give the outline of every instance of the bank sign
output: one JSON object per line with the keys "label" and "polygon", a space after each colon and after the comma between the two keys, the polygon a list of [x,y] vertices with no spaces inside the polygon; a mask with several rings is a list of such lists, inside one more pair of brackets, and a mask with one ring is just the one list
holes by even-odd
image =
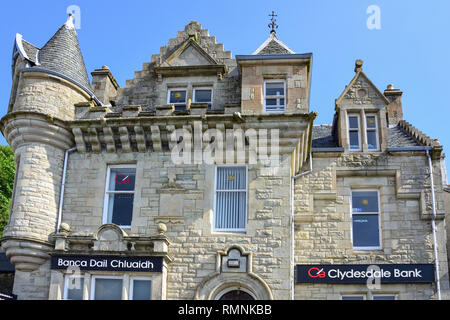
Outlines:
{"label": "bank sign", "polygon": [[162,272],[163,258],[161,257],[135,257],[113,256],[84,256],[62,255],[51,255],[51,269],[58,270],[76,269],[88,271],[90,270],[95,271],[118,271],[141,272]]}
{"label": "bank sign", "polygon": [[336,284],[347,284],[366,283],[369,281],[380,281],[380,283],[430,283],[435,281],[434,264],[384,264],[362,265],[297,265],[296,272],[297,272],[296,283],[313,283]]}

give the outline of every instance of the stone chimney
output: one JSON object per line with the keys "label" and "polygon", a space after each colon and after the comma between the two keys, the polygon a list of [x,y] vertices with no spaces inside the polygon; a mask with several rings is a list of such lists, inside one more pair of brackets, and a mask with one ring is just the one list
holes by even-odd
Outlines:
{"label": "stone chimney", "polygon": [[107,66],[102,66],[103,68],[94,70],[91,74],[92,76],[92,87],[95,95],[103,104],[107,105],[111,104],[110,99],[116,97],[119,86],[112,74],[110,70]]}
{"label": "stone chimney", "polygon": [[401,98],[403,93],[400,89],[395,89],[393,85],[389,84],[384,92],[385,97],[391,102],[387,107],[388,125],[397,125],[399,121],[403,120],[403,115]]}

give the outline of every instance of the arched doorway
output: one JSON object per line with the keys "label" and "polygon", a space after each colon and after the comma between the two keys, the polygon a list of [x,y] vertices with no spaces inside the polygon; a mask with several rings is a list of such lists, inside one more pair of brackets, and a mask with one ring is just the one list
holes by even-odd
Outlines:
{"label": "arched doorway", "polygon": [[216,300],[256,300],[255,295],[251,292],[248,290],[241,287],[233,286],[234,287],[229,287],[222,291],[216,295]]}
{"label": "arched doorway", "polygon": [[241,290],[232,290],[222,295],[218,300],[256,300],[249,294]]}

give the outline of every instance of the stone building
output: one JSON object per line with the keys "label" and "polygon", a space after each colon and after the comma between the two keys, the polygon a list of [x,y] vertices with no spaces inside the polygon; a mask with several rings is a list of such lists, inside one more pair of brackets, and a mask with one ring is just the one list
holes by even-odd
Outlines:
{"label": "stone building", "polygon": [[433,299],[447,299],[449,288],[443,188],[441,181],[442,147],[403,119],[402,92],[391,85],[382,93],[363,72],[361,60],[355,62],[355,75],[335,102],[335,115],[330,125],[313,125],[317,114],[309,110],[313,54],[297,54],[276,37],[275,30],[253,54],[233,56],[197,22],[191,22],[145,63],[121,89],[107,66],[93,71],[90,83],[71,17],[41,49],[17,35],[14,44],[12,69],[13,77],[8,113],[1,120],[0,129],[15,152],[17,170],[10,221],[0,244],[15,268],[14,293],[21,299]]}

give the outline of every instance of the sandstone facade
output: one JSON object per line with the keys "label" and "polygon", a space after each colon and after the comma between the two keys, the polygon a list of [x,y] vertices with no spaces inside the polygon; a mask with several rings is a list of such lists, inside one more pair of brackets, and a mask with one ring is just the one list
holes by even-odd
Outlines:
{"label": "sandstone facade", "polygon": [[[390,87],[382,94],[362,71],[362,61],[357,60],[354,78],[336,101],[333,125],[314,126],[315,113],[309,110],[312,54],[295,54],[271,33],[267,42],[252,55],[233,56],[195,21],[190,23],[163,47],[123,88],[119,87],[108,67],[94,70],[92,87],[84,82],[87,77],[73,26],[70,19],[41,50],[17,36],[14,54],[15,63],[13,86],[9,110],[0,123],[0,129],[16,152],[17,172],[11,219],[2,239],[2,247],[16,268],[14,292],[21,299],[68,299],[73,294],[79,298],[92,299],[101,294],[95,283],[105,280],[121,281],[121,299],[133,299],[137,284],[151,283],[151,299],[217,299],[243,293],[255,299],[339,299],[347,295],[359,295],[369,299],[376,295],[388,295],[400,299],[438,299],[437,281],[384,284],[372,290],[365,284],[296,283],[296,265],[407,265],[418,264],[437,265],[441,299],[448,299],[449,287],[445,219],[446,206],[444,198],[441,146],[403,120],[401,92]],[[380,248],[357,250],[352,242],[352,190],[376,190],[379,196]],[[224,230],[217,228],[219,187],[218,168],[230,165],[245,171],[246,186],[228,191],[244,194],[244,211],[236,210],[234,201],[222,212],[224,216],[245,212],[243,230]],[[130,226],[119,226],[111,221],[113,185],[130,184],[129,176],[111,178],[115,168],[122,166],[132,173],[134,186],[123,193],[132,199],[131,214]],[[61,268],[62,264],[89,258],[100,265],[109,258],[115,261],[135,262],[142,257],[158,267],[153,270],[142,270],[137,266],[127,271],[101,267]],[[190,163],[176,163],[174,151],[180,145]],[[206,146],[214,141],[217,147],[209,162],[205,161]],[[348,117],[359,118],[359,128],[353,128]],[[353,150],[355,142],[351,130],[358,132],[358,150]],[[218,151],[221,136],[226,149],[222,155]],[[42,53],[41,61],[31,58],[36,50]],[[71,276],[76,276],[78,287],[70,287]],[[69,69],[54,68],[57,59]],[[433,186],[430,177],[429,158],[433,166]],[[228,173],[228,184],[239,177]],[[277,113],[269,112],[271,105],[277,105]],[[74,56],[65,54],[72,45]],[[436,244],[433,237],[433,224],[436,228]],[[199,90],[207,96],[198,99]]]}

